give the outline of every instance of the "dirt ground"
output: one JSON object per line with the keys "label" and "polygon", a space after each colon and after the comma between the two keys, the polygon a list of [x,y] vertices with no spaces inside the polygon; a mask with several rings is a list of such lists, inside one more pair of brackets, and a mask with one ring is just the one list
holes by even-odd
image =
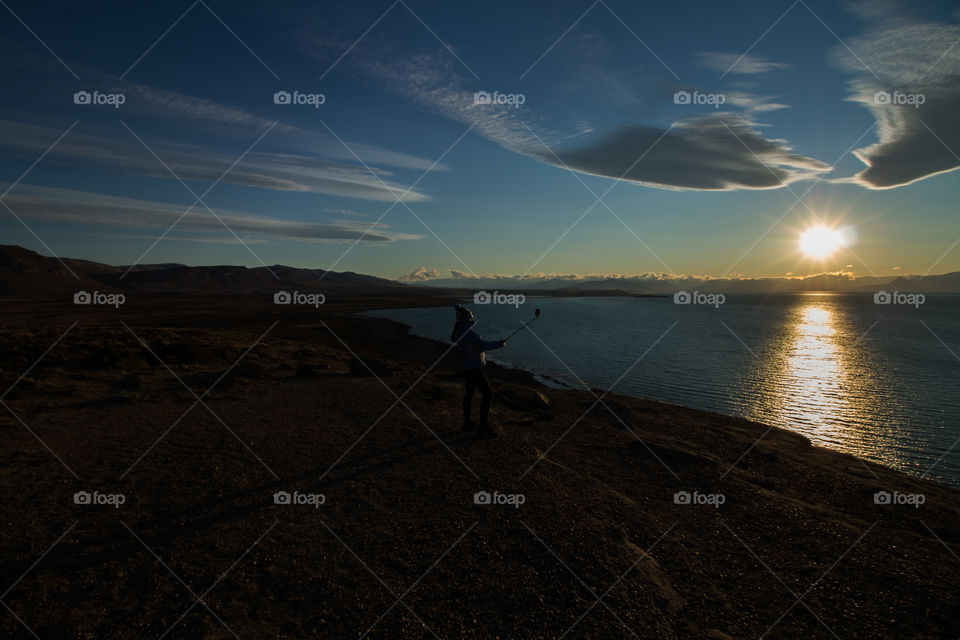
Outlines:
{"label": "dirt ground", "polygon": [[[457,356],[444,345],[409,336],[401,325],[352,315],[363,309],[439,302],[383,298],[348,300],[319,309],[275,308],[263,300],[138,298],[117,311],[5,300],[1,339],[0,562],[0,636],[7,638],[751,638],[956,638],[960,633],[959,491],[810,445],[802,436],[743,420],[600,392],[540,388],[525,372],[488,368],[497,393],[492,419],[499,438],[487,441],[460,430],[461,383]],[[878,491],[887,491],[899,504],[875,504]]]}

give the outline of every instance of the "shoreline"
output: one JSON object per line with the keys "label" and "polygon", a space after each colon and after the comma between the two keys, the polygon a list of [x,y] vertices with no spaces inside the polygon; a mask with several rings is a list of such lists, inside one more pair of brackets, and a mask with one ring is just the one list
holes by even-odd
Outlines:
{"label": "shoreline", "polygon": [[[283,319],[281,329],[288,319],[297,327],[314,327],[316,320],[324,320],[350,336],[361,336],[366,330],[356,330],[343,323],[343,319],[361,321],[368,325],[385,327],[384,335],[388,337],[401,335],[412,344],[421,347],[396,349],[393,355],[400,358],[417,360],[418,351],[440,352],[452,346],[447,342],[413,334],[409,325],[397,320],[361,315],[371,312],[431,307],[446,307],[469,300],[468,291],[451,290],[440,295],[394,295],[345,297],[314,310],[279,309],[265,298],[227,297],[213,302],[231,304],[248,311],[253,305],[254,315],[232,312],[227,308],[210,310],[209,298],[201,296],[176,299],[182,304],[166,309],[172,315],[157,314],[152,303],[167,303],[173,296],[167,293],[152,292],[137,298],[149,310],[145,315],[129,304],[122,310],[134,312],[133,318],[144,315],[156,326],[176,327],[185,316],[203,325],[227,317],[238,328],[261,316]],[[801,432],[732,414],[642,397],[609,392],[611,396],[638,400],[708,416],[735,420],[788,433],[802,438],[815,448],[852,458],[922,482],[930,482],[959,491],[960,486],[918,476],[880,463],[862,459],[850,453],[816,444]],[[591,387],[588,391],[573,387],[552,387],[539,381],[536,372],[489,362],[486,368],[507,383],[534,386],[545,391],[603,394],[608,391],[601,387]],[[38,310],[45,310],[51,319],[70,316],[75,307],[58,299],[36,301],[23,298],[11,299],[7,302],[19,301],[25,303],[22,311],[7,314],[9,319],[18,315],[31,318]],[[113,321],[114,312],[96,312],[85,314],[96,322]],[[652,297],[635,295],[619,296],[609,293],[600,297]],[[454,368],[459,372],[459,360],[455,358]],[[539,295],[535,297],[553,298],[553,295]],[[383,346],[390,351],[388,340]],[[580,294],[572,297],[592,297]]]}
{"label": "shoreline", "polygon": [[[553,387],[540,381],[536,372],[521,368],[504,366],[488,360],[487,368],[502,372],[506,375],[516,375],[528,378],[530,383],[552,391],[586,391],[600,396],[604,394],[639,400],[677,408],[683,410],[748,422],[765,428],[776,429],[801,437],[813,447],[841,455],[850,456],[864,463],[872,464],[923,482],[932,482],[951,489],[960,490],[960,481],[956,484],[923,477],[882,463],[865,459],[848,452],[817,444],[800,431],[755,420],[734,414],[708,410],[651,398],[622,394],[599,387],[592,387],[581,389],[571,386]],[[450,343],[411,333],[412,327],[402,321],[384,318],[356,315],[357,319],[370,320],[381,320],[396,324],[403,328],[406,335],[411,339],[424,340],[442,347],[449,347]],[[374,311],[388,311],[405,307],[385,307]],[[418,308],[428,306],[443,306],[431,304],[405,308]]]}

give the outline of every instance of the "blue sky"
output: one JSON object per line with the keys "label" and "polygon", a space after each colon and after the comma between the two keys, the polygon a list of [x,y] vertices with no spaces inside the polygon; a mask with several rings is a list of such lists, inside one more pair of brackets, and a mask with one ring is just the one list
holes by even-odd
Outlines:
{"label": "blue sky", "polygon": [[[960,144],[960,33],[957,14],[949,2],[641,3],[605,2],[481,3],[466,5],[406,0],[364,3],[244,3],[45,5],[13,1],[3,11],[0,135],[1,231],[4,243],[110,263],[275,264],[348,270],[424,282],[436,277],[639,274],[777,276],[844,270],[860,275],[960,271],[956,201]],[[799,234],[815,223],[846,229],[855,241],[822,260],[798,253]],[[281,90],[304,104],[275,104]]]}

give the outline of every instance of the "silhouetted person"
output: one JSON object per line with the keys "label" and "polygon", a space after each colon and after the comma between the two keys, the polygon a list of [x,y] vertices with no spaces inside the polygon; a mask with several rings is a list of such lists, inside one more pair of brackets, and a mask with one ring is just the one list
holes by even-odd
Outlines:
{"label": "silhouetted person", "polygon": [[480,436],[489,439],[497,436],[489,426],[488,417],[493,392],[483,368],[486,364],[485,351],[496,349],[505,346],[506,340],[486,341],[472,329],[475,321],[472,311],[460,305],[455,305],[456,321],[450,339],[457,344],[461,353],[461,360],[465,381],[465,392],[463,400],[463,431],[477,429],[471,418],[472,399],[475,391],[479,390],[482,396],[479,430]]}

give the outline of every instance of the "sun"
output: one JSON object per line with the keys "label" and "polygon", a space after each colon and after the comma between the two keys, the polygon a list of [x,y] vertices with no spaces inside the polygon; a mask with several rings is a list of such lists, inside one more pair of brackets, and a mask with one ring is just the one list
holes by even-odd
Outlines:
{"label": "sun", "polygon": [[837,250],[847,244],[845,236],[840,230],[821,225],[817,225],[805,231],[800,238],[800,248],[808,257],[817,258],[825,258]]}

